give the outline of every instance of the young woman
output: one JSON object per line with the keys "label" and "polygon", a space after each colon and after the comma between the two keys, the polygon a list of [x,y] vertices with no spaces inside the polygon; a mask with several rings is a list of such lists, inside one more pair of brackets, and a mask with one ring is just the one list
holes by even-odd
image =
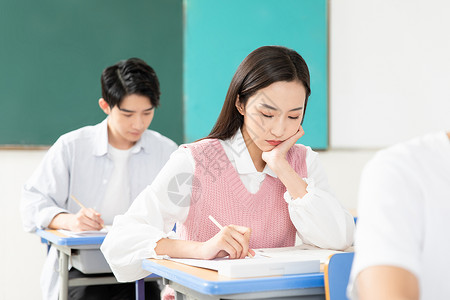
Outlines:
{"label": "young woman", "polygon": [[[310,80],[308,68],[302,57],[293,50],[277,46],[266,46],[257,49],[248,55],[238,68],[231,82],[220,116],[208,137],[192,144],[183,145],[175,152],[150,186],[139,195],[125,215],[116,217],[112,229],[102,245],[102,251],[119,281],[132,281],[149,275],[141,267],[141,260],[159,255],[183,258],[212,259],[216,257],[244,258],[248,253],[254,254],[252,248],[294,246],[296,234],[306,243],[324,248],[345,249],[353,243],[354,219],[339,203],[330,192],[326,177],[315,152],[308,147],[294,144],[304,133],[301,125],[310,93]],[[212,215],[224,228],[220,230],[207,218]],[[171,231],[176,222],[177,234]]]}

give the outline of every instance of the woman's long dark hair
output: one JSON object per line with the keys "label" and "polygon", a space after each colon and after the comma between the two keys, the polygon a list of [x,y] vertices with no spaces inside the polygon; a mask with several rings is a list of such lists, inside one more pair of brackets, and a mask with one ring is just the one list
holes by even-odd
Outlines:
{"label": "woman's long dark hair", "polygon": [[248,99],[258,91],[276,82],[283,81],[289,82],[296,80],[302,82],[306,90],[306,97],[303,110],[304,117],[308,98],[311,92],[310,87],[310,77],[308,68],[303,58],[294,50],[279,46],[263,46],[253,51],[242,61],[234,75],[231,82],[220,114],[213,128],[210,133],[206,138],[213,138],[225,140],[232,137],[243,124],[243,117],[236,108],[236,100],[239,95],[239,102],[245,107]]}

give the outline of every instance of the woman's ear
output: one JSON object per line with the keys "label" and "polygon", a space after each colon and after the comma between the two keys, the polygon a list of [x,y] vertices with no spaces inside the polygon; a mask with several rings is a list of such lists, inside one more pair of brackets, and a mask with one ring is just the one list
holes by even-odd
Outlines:
{"label": "woman's ear", "polygon": [[104,111],[105,114],[109,115],[111,111],[109,104],[103,99],[105,98],[100,98],[98,103],[99,103],[100,108]]}
{"label": "woman's ear", "polygon": [[240,102],[239,95],[238,95],[236,99],[235,105],[237,109],[241,115],[244,115],[244,105]]}

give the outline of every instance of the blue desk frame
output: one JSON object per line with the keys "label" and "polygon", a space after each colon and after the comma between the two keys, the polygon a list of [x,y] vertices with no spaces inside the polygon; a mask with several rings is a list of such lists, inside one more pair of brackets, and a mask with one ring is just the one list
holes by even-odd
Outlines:
{"label": "blue desk frame", "polygon": [[[41,241],[51,245],[56,248],[59,253],[59,275],[61,280],[61,284],[59,294],[59,300],[68,300],[68,286],[72,286],[106,284],[113,284],[118,283],[113,275],[109,276],[92,278],[87,279],[81,278],[77,278],[69,280],[68,275],[68,263],[74,249],[99,249],[105,237],[104,236],[82,237],[66,237],[54,230],[43,230],[39,229],[35,233],[41,237]],[[141,287],[136,281],[136,299],[144,299],[143,280]]]}
{"label": "blue desk frame", "polygon": [[[272,277],[266,277],[239,279],[222,281],[210,280],[206,280],[189,273],[159,264],[156,260],[151,260],[145,259],[142,265],[144,269],[162,277],[165,284],[169,284],[176,292],[175,299],[184,299],[184,295],[190,296],[199,299],[280,299],[284,298],[295,299],[325,299],[324,282],[324,276],[323,272],[317,273],[300,274]],[[190,266],[188,268],[196,268]]]}
{"label": "blue desk frame", "polygon": [[97,245],[99,248],[102,243],[105,237],[103,236],[76,237],[68,237],[56,235],[53,230],[46,230],[38,229],[36,232],[43,240],[52,243],[53,245],[68,246],[91,245]]}

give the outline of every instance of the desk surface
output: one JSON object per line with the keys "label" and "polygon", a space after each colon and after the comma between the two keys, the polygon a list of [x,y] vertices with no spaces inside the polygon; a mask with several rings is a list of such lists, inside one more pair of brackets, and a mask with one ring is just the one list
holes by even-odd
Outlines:
{"label": "desk surface", "polygon": [[166,278],[204,294],[215,295],[221,295],[241,293],[270,291],[279,290],[311,288],[324,287],[324,273],[313,273],[278,276],[262,277],[244,278],[235,279],[219,275],[217,271],[210,270],[191,266],[167,260],[147,259],[143,261],[143,268],[164,278]]}
{"label": "desk surface", "polygon": [[90,245],[101,245],[105,237],[103,236],[69,237],[56,230],[46,230],[38,229],[35,233],[42,238],[56,245],[65,246]]}

